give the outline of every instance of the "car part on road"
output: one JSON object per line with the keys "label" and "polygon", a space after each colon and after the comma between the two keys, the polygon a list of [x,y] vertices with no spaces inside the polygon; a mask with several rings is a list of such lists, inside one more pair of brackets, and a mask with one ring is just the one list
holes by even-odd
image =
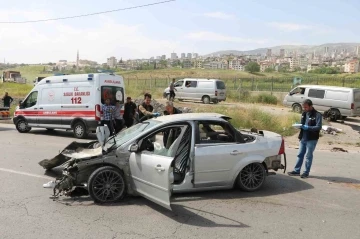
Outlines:
{"label": "car part on road", "polygon": [[241,189],[245,191],[250,192],[254,191],[258,189],[263,185],[265,181],[266,173],[264,165],[260,163],[253,163],[246,166],[240,171],[238,179],[238,185]]}
{"label": "car part on road", "polygon": [[126,192],[126,185],[124,177],[121,171],[110,166],[106,166],[97,169],[93,172],[89,178],[88,183],[88,189],[90,196],[95,202],[100,203],[111,203],[116,202],[120,200],[125,196]]}

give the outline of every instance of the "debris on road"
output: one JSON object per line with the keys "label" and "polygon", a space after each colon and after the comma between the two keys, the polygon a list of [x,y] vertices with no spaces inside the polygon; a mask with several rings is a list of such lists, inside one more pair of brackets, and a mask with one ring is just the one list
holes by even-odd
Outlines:
{"label": "debris on road", "polygon": [[50,181],[47,183],[43,184],[43,187],[46,188],[54,188],[55,186],[55,181]]}
{"label": "debris on road", "polygon": [[342,148],[337,147],[333,147],[333,149],[331,149],[331,152],[347,152],[348,154],[348,151]]}
{"label": "debris on road", "polygon": [[331,126],[325,125],[323,126],[322,127],[322,132],[325,134],[329,134],[336,135],[338,133],[342,133],[343,131],[342,129],[336,128]]}

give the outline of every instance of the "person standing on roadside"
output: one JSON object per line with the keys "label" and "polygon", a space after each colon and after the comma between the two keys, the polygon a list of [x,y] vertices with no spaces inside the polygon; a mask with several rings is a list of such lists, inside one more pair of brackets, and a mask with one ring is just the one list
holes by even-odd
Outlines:
{"label": "person standing on roadside", "polygon": [[297,157],[297,161],[293,171],[288,173],[288,175],[293,176],[300,176],[301,169],[304,159],[306,153],[305,171],[301,174],[301,178],[308,178],[312,164],[313,158],[313,153],[315,149],[320,135],[320,131],[322,127],[322,115],[317,111],[315,109],[311,100],[308,99],[303,102],[303,107],[304,111],[301,117],[301,124],[302,124],[300,133],[298,137],[300,141],[299,151]]}
{"label": "person standing on roadside", "polygon": [[139,111],[139,121],[141,122],[153,117],[157,117],[161,115],[158,113],[153,113],[153,109],[154,109],[152,105],[151,104],[151,98],[152,98],[151,94],[147,93],[144,96],[144,102],[138,107]]}
{"label": "person standing on roadside", "polygon": [[10,108],[11,103],[13,102],[13,98],[8,95],[8,92],[5,92],[5,94],[3,98],[2,97],[4,107]]}
{"label": "person standing on roadside", "polygon": [[114,114],[115,122],[115,132],[116,134],[120,132],[123,128],[124,126],[124,122],[123,117],[121,113],[122,105],[121,106],[120,101],[117,100],[116,102]]}
{"label": "person standing on roadside", "polygon": [[114,127],[114,120],[115,106],[114,106],[110,104],[110,100],[108,97],[105,101],[105,103],[102,107],[103,115],[103,119],[102,123],[107,125],[108,126],[110,131],[110,135],[113,135],[115,130]]}
{"label": "person standing on roadside", "polygon": [[175,97],[175,92],[176,88],[175,87],[175,78],[173,78],[171,83],[170,84],[169,88],[170,92],[169,100],[172,101],[174,101]]}
{"label": "person standing on roadside", "polygon": [[131,97],[127,97],[126,102],[124,108],[124,113],[123,117],[125,121],[125,126],[128,128],[132,126],[134,122],[135,112],[136,114],[136,109],[137,107],[135,103],[133,102],[132,101]]}

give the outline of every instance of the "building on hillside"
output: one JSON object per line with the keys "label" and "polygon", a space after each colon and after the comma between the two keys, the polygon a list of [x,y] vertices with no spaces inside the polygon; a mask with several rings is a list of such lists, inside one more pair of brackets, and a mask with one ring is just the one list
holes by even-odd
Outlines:
{"label": "building on hillside", "polygon": [[199,57],[198,53],[193,53],[193,58],[197,59]]}
{"label": "building on hillside", "polygon": [[319,64],[311,63],[313,64],[308,64],[307,68],[307,72],[314,70],[320,67],[320,64]]}
{"label": "building on hillside", "polygon": [[115,68],[117,65],[117,61],[116,57],[112,56],[113,57],[107,58],[107,66],[109,66],[111,68]]}
{"label": "building on hillside", "polygon": [[298,68],[299,66],[302,70],[306,70],[308,65],[308,59],[306,57],[302,56],[303,57],[300,57],[296,60],[298,60]]}
{"label": "building on hillside", "polygon": [[260,62],[260,72],[266,72],[264,71],[268,68],[272,68],[273,66],[274,65],[270,62],[266,62],[266,61],[264,62]]}
{"label": "building on hillside", "polygon": [[290,57],[292,58],[289,58],[290,67],[290,71],[294,71],[298,66],[299,68],[299,61],[294,57]]}
{"label": "building on hillside", "polygon": [[285,56],[285,49],[280,49],[280,54],[279,54],[281,58],[284,58]]}
{"label": "building on hillside", "polygon": [[192,63],[190,59],[187,59],[183,60],[182,64],[183,68],[188,68],[186,69],[191,68],[192,68]]}
{"label": "building on hillside", "polygon": [[171,53],[171,58],[170,56],[171,60],[175,60],[178,59],[177,53]]}
{"label": "building on hillside", "polygon": [[181,53],[181,59],[184,59],[185,57],[185,53]]}
{"label": "building on hillside", "polygon": [[267,57],[271,57],[272,55],[272,50],[271,49],[267,49],[266,56]]}
{"label": "building on hillside", "polygon": [[204,68],[203,67],[204,62],[202,60],[198,60],[194,62],[194,67],[200,69]]}
{"label": "building on hillside", "polygon": [[187,53],[187,57],[188,59],[192,59],[192,53]]}
{"label": "building on hillside", "polygon": [[211,62],[210,63],[210,69],[227,69],[227,64],[222,63],[224,62],[213,61]]}
{"label": "building on hillside", "polygon": [[240,60],[231,60],[229,63],[229,69],[241,71],[245,71],[245,67],[244,63]]}
{"label": "building on hillside", "polygon": [[344,68],[344,72],[347,73],[358,73],[359,71],[359,60],[355,59],[354,59],[352,60],[351,60],[346,63],[345,62]]}
{"label": "building on hillside", "polygon": [[360,56],[360,46],[357,46],[356,49],[356,54],[359,58]]}

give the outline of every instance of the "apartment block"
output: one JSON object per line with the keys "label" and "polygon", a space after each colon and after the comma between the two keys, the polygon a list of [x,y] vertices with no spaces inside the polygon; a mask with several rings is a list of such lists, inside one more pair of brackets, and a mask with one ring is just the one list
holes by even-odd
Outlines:
{"label": "apartment block", "polygon": [[346,63],[345,62],[344,68],[344,72],[349,73],[358,73],[359,71],[359,60],[354,60],[356,59],[352,60],[351,60]]}
{"label": "apartment block", "polygon": [[107,58],[107,65],[111,68],[115,68],[117,64],[117,59],[113,56],[109,58]]}
{"label": "apartment block", "polygon": [[233,60],[229,62],[229,69],[241,71],[245,71],[245,65],[241,62],[243,61],[237,60]]}
{"label": "apartment block", "polygon": [[192,68],[192,63],[190,59],[187,59],[183,60],[182,65],[183,63],[183,68]]}

